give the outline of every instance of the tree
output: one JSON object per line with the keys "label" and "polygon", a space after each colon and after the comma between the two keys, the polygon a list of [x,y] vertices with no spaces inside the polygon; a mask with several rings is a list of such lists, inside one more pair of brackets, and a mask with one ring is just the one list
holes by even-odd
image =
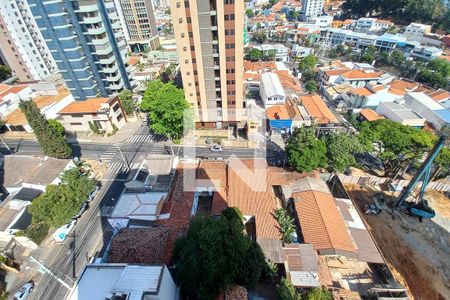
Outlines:
{"label": "tree", "polygon": [[319,61],[317,57],[313,55],[308,55],[300,61],[299,66],[299,70],[302,72],[309,71],[313,71],[315,67],[318,63]]}
{"label": "tree", "polygon": [[294,221],[288,214],[286,210],[282,208],[279,208],[274,211],[273,216],[276,220],[279,226],[279,230],[282,237],[283,242],[288,243],[292,243],[292,237],[296,230],[294,225]]}
{"label": "tree", "polygon": [[0,65],[0,81],[3,81],[11,77],[11,68],[9,66],[5,65]]}
{"label": "tree", "polygon": [[257,61],[262,60],[262,51],[259,50],[255,48],[253,48],[248,52],[247,56],[249,60],[253,61]]}
{"label": "tree", "polygon": [[[400,123],[385,119],[381,119],[373,122],[364,122],[360,123],[359,128],[360,132],[358,136],[361,142],[365,147],[366,151],[373,151],[377,153],[379,158],[383,162],[386,175],[393,174],[400,164],[409,164],[423,157],[424,153],[432,147],[437,138],[430,132],[405,125]],[[373,148],[373,144],[378,145]]]}
{"label": "tree", "polygon": [[136,102],[133,99],[133,95],[132,91],[128,90],[129,89],[125,89],[118,94],[120,95],[118,95],[121,102],[124,110],[127,115],[131,115],[135,113],[136,106]]}
{"label": "tree", "polygon": [[315,81],[311,80],[307,82],[306,81],[305,88],[309,93],[313,94],[317,93],[317,83]]}
{"label": "tree", "polygon": [[33,224],[44,224],[50,227],[57,228],[70,221],[70,220],[79,210],[82,203],[84,202],[95,187],[95,181],[87,176],[89,174],[82,174],[78,168],[74,168],[65,171],[60,177],[62,182],[58,185],[51,185],[47,186],[45,192],[32,202],[32,203],[28,208],[32,216],[32,220]]}
{"label": "tree", "polygon": [[276,50],[274,49],[270,49],[272,50],[269,50],[265,53],[263,53],[263,60],[266,61],[274,61],[276,56]]}
{"label": "tree", "polygon": [[150,127],[155,133],[160,134],[172,139],[180,139],[183,133],[184,116],[185,112],[189,107],[189,105],[185,99],[183,90],[178,88],[171,83],[164,83],[160,80],[150,81],[147,87],[141,105],[141,110],[149,113]]}
{"label": "tree", "polygon": [[267,39],[267,34],[265,30],[263,29],[259,29],[252,33],[252,37],[254,41],[260,44],[263,44]]}
{"label": "tree", "polygon": [[65,129],[63,125],[58,121],[54,119],[49,119],[48,122],[53,128],[58,135],[64,136],[65,134]]}
{"label": "tree", "polygon": [[401,51],[394,49],[390,54],[390,59],[391,63],[395,65],[400,66],[405,63],[406,60],[404,55]]}
{"label": "tree", "polygon": [[450,174],[450,150],[448,147],[444,147],[440,152],[436,158],[434,162],[438,169],[436,172],[436,176],[445,176]]}
{"label": "tree", "polygon": [[258,244],[250,239],[243,233],[245,228],[241,214],[236,208],[227,208],[217,220],[210,217],[196,216],[191,219],[189,230],[186,235],[176,240],[174,247],[172,259],[175,266],[175,276],[183,292],[191,298],[198,299],[214,299],[219,292],[225,290],[235,284],[247,286],[252,286],[259,278],[265,266],[265,260],[261,249]]}
{"label": "tree", "polygon": [[332,59],[337,58],[338,54],[337,50],[333,48],[331,49],[327,52],[327,57]]}
{"label": "tree", "polygon": [[319,167],[327,167],[326,147],[323,141],[319,140],[315,137],[315,128],[313,127],[305,128],[307,127],[295,128],[293,135],[289,139],[286,148],[287,155],[289,163],[299,172],[309,172]]}
{"label": "tree", "polygon": [[287,278],[283,277],[284,278],[281,278],[280,282],[277,286],[277,291],[280,299],[283,300],[301,300],[301,294],[297,291],[295,287]]}
{"label": "tree", "polygon": [[59,158],[69,158],[72,154],[72,150],[64,137],[55,130],[40,112],[39,108],[37,106],[33,101],[29,100],[30,101],[23,101],[18,104],[20,108],[24,114],[28,123],[32,128],[45,155],[52,157]]}
{"label": "tree", "polygon": [[351,136],[344,134],[334,133],[327,135],[323,138],[327,148],[327,161],[329,169],[334,172],[337,171],[341,172],[345,171],[348,167],[356,165],[356,161],[354,155],[357,153],[362,153],[364,149],[359,140],[356,136]]}
{"label": "tree", "polygon": [[254,13],[252,9],[247,9],[246,12],[247,17],[250,18],[254,17]]}
{"label": "tree", "polygon": [[314,288],[307,292],[306,295],[306,300],[332,300],[333,298],[332,293],[327,289],[323,287],[321,288]]}

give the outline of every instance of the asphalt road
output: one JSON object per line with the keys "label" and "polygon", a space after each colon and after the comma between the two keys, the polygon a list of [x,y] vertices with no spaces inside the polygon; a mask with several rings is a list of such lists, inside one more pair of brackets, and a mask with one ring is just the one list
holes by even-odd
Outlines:
{"label": "asphalt road", "polygon": [[[113,145],[89,143],[72,144],[75,154],[84,158],[98,159],[110,166],[119,165],[120,168],[115,168],[106,176],[106,180],[102,180],[102,187],[88,209],[80,218],[71,233],[70,237],[62,244],[57,244],[46,250],[38,249],[33,255],[57,276],[69,285],[73,285],[88,260],[103,253],[112,235],[112,231],[107,221],[108,216],[124,189],[124,182],[132,178],[134,172],[125,166],[138,165],[148,154],[173,153],[183,157],[210,159],[226,159],[232,156],[242,158],[265,157],[270,164],[281,163],[284,159],[284,153],[274,144],[268,143],[267,149],[247,149],[239,148],[229,149],[225,148],[222,152],[212,152],[206,147],[196,147],[166,146],[160,142],[154,142],[149,133],[147,128],[143,128],[130,141]],[[35,289],[28,299],[64,299],[68,293],[68,289],[48,274],[41,274],[34,271],[38,267],[36,263],[29,261],[26,266],[29,270],[33,270],[33,279],[36,283]],[[38,142],[27,141],[7,140],[6,142],[16,155],[43,155]],[[4,146],[0,144],[0,152],[6,155],[11,154]],[[103,161],[106,152],[110,154],[107,160]],[[20,286],[23,282],[17,282],[13,286]],[[24,282],[31,278],[22,278]]]}

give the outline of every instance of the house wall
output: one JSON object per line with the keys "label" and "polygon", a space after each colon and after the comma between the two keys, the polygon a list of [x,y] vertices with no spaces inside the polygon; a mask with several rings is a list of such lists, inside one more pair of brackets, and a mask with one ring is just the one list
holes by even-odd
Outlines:
{"label": "house wall", "polygon": [[173,280],[166,266],[165,267],[164,265],[162,278],[160,284],[159,291],[158,295],[145,295],[142,300],[176,300],[178,297],[178,289]]}

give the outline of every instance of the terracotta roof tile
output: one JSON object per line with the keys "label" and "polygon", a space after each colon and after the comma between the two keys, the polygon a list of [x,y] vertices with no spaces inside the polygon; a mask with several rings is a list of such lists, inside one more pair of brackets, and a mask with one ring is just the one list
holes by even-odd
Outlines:
{"label": "terracotta roof tile", "polygon": [[345,73],[349,71],[349,69],[331,69],[333,70],[328,70],[324,72],[329,76],[337,76]]}
{"label": "terracotta roof tile", "polygon": [[129,65],[133,65],[133,66],[137,64],[140,60],[139,57],[134,56],[130,56],[128,62]]}
{"label": "terracotta roof tile", "polygon": [[127,263],[150,264],[160,264],[164,263],[164,254],[167,240],[169,233],[169,228],[163,227],[152,227],[148,228],[124,228],[113,238],[108,258],[108,263]]}
{"label": "terracotta roof tile", "polygon": [[361,96],[369,96],[373,94],[372,90],[371,92],[367,87],[359,87],[361,88],[357,88],[353,90],[354,93]]}
{"label": "terracotta roof tile", "polygon": [[259,71],[257,72],[263,71],[268,69],[273,70],[271,69],[276,69],[276,66],[274,62],[254,62],[246,60],[244,60],[244,70],[247,71]]}
{"label": "terracotta roof tile", "polygon": [[373,110],[368,108],[365,108],[361,110],[360,113],[366,120],[370,122],[373,121],[380,119],[384,119],[384,117],[380,115]]}
{"label": "terracotta roof tile", "polygon": [[0,84],[0,94],[4,93],[6,91],[12,87],[9,85],[4,84]]}
{"label": "terracotta roof tile", "polygon": [[247,300],[248,298],[248,293],[246,288],[242,286],[236,285],[233,286],[225,291],[225,300]]}
{"label": "terracotta roof tile", "polygon": [[275,105],[266,109],[266,115],[269,120],[289,120],[290,118],[287,110],[285,106],[286,105]]}
{"label": "terracotta roof tile", "polygon": [[380,76],[378,73],[374,72],[365,72],[361,70],[351,70],[340,75],[344,77],[344,78],[353,80],[358,79],[376,79],[380,77]]}
{"label": "terracotta roof tile", "polygon": [[390,89],[396,90],[398,91],[409,92],[414,90],[418,88],[420,84],[416,82],[406,81],[407,80],[397,79],[399,80],[395,80],[389,84]]}
{"label": "terracotta roof tile", "polygon": [[5,90],[6,91],[1,92],[2,89],[0,87],[0,99],[5,96],[9,94],[16,94],[25,89],[29,86],[25,85],[16,85],[14,86],[9,86],[11,87]]}
{"label": "terracotta roof tile", "polygon": [[315,250],[324,253],[336,254],[340,251],[346,252],[355,253],[355,248],[344,221],[337,207],[332,194],[311,190],[296,193],[292,195],[295,201],[295,209],[299,221],[302,234],[305,242],[312,244]]}
{"label": "terracotta roof tile", "polygon": [[337,123],[338,121],[331,111],[326,105],[319,95],[304,95],[300,97],[300,101],[310,115],[316,119],[316,124],[322,124]]}
{"label": "terracotta roof tile", "polygon": [[438,89],[428,94],[431,98],[438,102],[449,99],[450,97],[450,93],[447,91],[442,89]]}
{"label": "terracotta roof tile", "polygon": [[106,103],[107,103],[112,99],[110,98],[91,98],[93,99],[88,99],[84,101],[76,101],[71,103],[59,111],[59,114],[65,114],[86,113],[94,113],[98,112],[101,107],[101,104]]}
{"label": "terracotta roof tile", "polygon": [[287,93],[288,94],[299,94],[303,93],[300,82],[286,70],[285,70],[273,72],[277,74],[283,88]]}

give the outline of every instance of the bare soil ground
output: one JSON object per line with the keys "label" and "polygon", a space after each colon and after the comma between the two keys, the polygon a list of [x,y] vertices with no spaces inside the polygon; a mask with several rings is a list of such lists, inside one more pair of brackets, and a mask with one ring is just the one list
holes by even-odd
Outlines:
{"label": "bare soil ground", "polygon": [[[422,224],[415,218],[406,214],[393,211],[387,207],[377,216],[369,215],[364,216],[369,225],[370,230],[397,280],[409,289],[410,293],[414,299],[432,300],[437,299],[450,299],[450,236],[446,227],[440,224],[448,224],[450,213],[450,199],[437,192],[426,193],[431,206],[435,209],[440,222],[432,220],[424,220]],[[373,203],[372,196],[378,192],[369,190],[358,185],[346,185],[346,190],[357,205],[364,211],[365,205]],[[388,200],[387,205],[392,207],[396,199],[386,192]]]}

